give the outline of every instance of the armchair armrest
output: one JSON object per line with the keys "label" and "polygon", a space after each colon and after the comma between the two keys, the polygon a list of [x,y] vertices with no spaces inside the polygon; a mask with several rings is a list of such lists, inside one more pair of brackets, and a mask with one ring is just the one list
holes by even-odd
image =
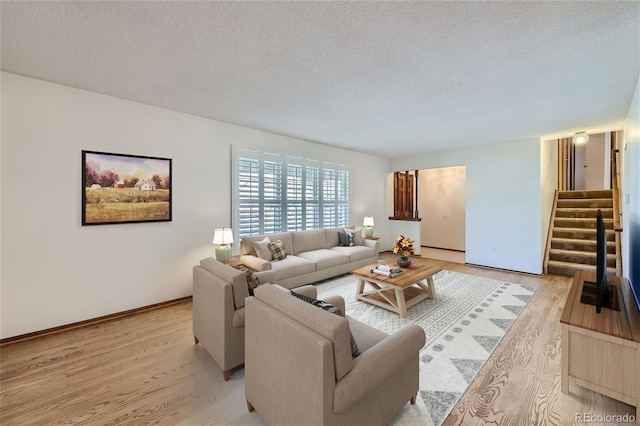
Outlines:
{"label": "armchair armrest", "polygon": [[291,289],[291,291],[293,291],[299,294],[316,299],[317,297],[317,289],[315,286],[311,285],[306,285],[304,286],[303,286]]}
{"label": "armchair armrest", "polygon": [[268,283],[275,284],[276,282],[276,272],[274,271],[268,270],[266,271],[260,271],[255,273],[256,277],[259,279],[261,284]]}
{"label": "armchair armrest", "polygon": [[240,255],[240,261],[246,266],[257,271],[264,271],[271,270],[271,263],[267,261],[256,256],[250,255]]}
{"label": "armchair armrest", "polygon": [[345,306],[345,302],[344,300],[341,296],[337,295],[334,295],[326,297],[323,300],[328,303],[340,309],[341,312],[346,315]]}
{"label": "armchair armrest", "polygon": [[359,356],[353,369],[341,380],[337,383],[334,395],[334,411],[338,414],[344,412],[371,392],[375,390],[383,381],[413,357],[417,358],[419,350],[423,347],[426,341],[424,330],[416,325],[412,324],[406,326],[377,344]]}

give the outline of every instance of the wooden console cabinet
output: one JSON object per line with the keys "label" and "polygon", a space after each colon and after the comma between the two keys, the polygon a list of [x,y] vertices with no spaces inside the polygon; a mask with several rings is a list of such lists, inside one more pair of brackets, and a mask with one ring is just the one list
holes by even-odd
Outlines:
{"label": "wooden console cabinet", "polygon": [[562,339],[562,356],[561,389],[564,394],[568,393],[570,381],[576,384],[636,407],[636,412],[640,406],[640,313],[636,304],[628,281],[622,277],[609,276],[610,284],[618,286],[619,311],[604,308],[597,315],[595,306],[581,303],[581,297],[584,281],[595,281],[595,273],[577,272],[568,296],[561,319]]}

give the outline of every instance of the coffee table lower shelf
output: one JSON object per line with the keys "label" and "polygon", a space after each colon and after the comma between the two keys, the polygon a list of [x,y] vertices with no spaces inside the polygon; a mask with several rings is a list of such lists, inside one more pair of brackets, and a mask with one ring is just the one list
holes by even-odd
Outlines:
{"label": "coffee table lower shelf", "polygon": [[[379,282],[369,279],[360,278],[356,294],[356,299],[367,302],[399,314],[401,318],[407,318],[407,309],[429,298],[435,300],[436,296],[435,288],[432,277],[428,277],[425,282],[418,282],[413,285],[405,287],[394,286],[384,282]],[[371,288],[366,291],[365,290],[366,284]]]}

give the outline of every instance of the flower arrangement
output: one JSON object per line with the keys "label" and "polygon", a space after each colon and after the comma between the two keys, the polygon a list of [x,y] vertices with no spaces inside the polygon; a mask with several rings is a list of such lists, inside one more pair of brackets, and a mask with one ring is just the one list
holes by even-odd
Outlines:
{"label": "flower arrangement", "polygon": [[414,241],[407,237],[400,235],[396,240],[396,242],[393,248],[393,254],[399,254],[404,257],[411,255],[415,253],[413,246]]}

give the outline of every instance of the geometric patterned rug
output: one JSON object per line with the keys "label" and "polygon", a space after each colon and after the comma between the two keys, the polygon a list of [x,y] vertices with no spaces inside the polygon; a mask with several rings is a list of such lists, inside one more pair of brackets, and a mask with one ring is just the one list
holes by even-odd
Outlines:
{"label": "geometric patterned rug", "polygon": [[332,295],[340,295],[345,299],[347,315],[389,334],[408,324],[414,323],[424,329],[427,342],[420,352],[420,381],[418,398],[415,405],[407,404],[390,424],[395,425],[440,425],[446,417],[535,292],[535,288],[444,270],[434,276],[437,295],[437,301],[427,299],[409,309],[407,318],[400,318],[397,314],[371,304],[354,300],[358,279],[349,274],[317,283],[318,299]]}

